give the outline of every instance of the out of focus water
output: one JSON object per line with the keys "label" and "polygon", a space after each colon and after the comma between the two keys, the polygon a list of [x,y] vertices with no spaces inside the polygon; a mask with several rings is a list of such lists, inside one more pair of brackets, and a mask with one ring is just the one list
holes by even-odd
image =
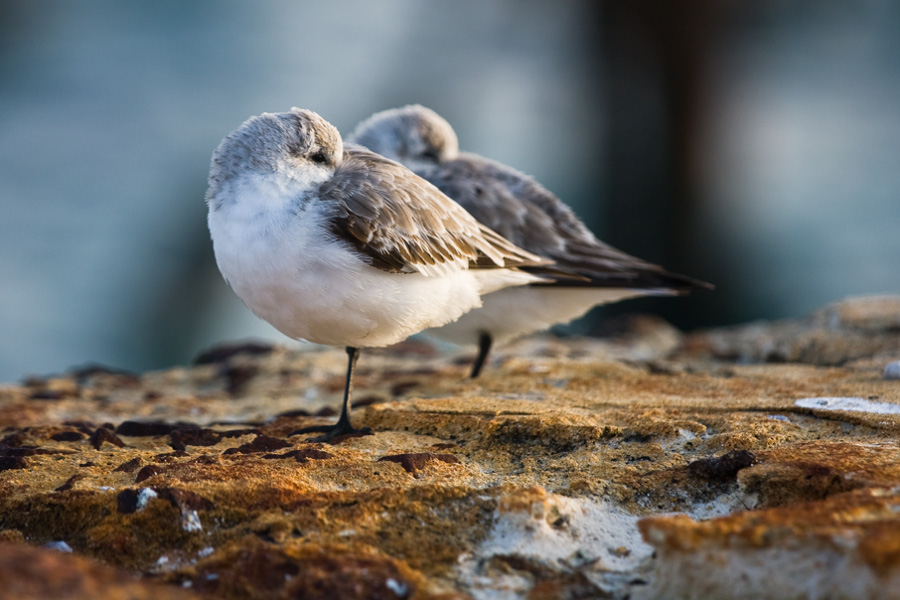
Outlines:
{"label": "out of focus water", "polygon": [[[96,361],[135,371],[181,363],[215,341],[246,337],[285,339],[242,307],[216,273],[205,223],[204,193],[209,156],[220,139],[252,114],[299,106],[315,110],[345,132],[374,111],[417,101],[435,109],[456,126],[462,146],[529,172],[571,204],[599,232],[615,231],[619,224],[604,220],[605,206],[628,202],[627,194],[608,194],[602,184],[609,176],[611,113],[602,40],[604,11],[592,0],[553,3],[513,0],[431,3],[403,0],[320,2],[182,2],[124,3],[112,1],[6,0],[0,14],[0,382]],[[691,326],[797,314],[851,294],[900,290],[900,168],[900,53],[898,4],[866,1],[837,11],[802,2],[787,10],[777,3],[724,3],[703,63],[702,118],[696,123],[695,191],[700,214],[683,269],[720,285],[716,293],[698,301],[676,299],[675,323]],[[637,236],[615,242],[627,252],[645,247]],[[651,84],[642,90],[643,102],[665,104]],[[629,168],[636,182],[647,176],[638,160]],[[658,134],[649,121],[643,135],[651,144]],[[635,66],[635,77],[654,77],[644,64]],[[663,253],[645,257],[666,263]]]}

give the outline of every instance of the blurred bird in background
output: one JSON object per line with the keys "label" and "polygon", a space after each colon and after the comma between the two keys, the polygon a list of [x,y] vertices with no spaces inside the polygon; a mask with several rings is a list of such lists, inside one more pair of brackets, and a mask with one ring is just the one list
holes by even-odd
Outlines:
{"label": "blurred bird in background", "polygon": [[498,291],[485,297],[481,308],[468,312],[455,321],[428,331],[432,335],[458,344],[475,343],[480,348],[471,372],[472,379],[479,375],[494,343],[503,343],[529,333],[546,329],[555,324],[569,322],[596,306],[638,296],[682,294],[697,288],[711,288],[709,284],[670,272],[615,249],[597,239],[568,206],[532,178],[510,167],[475,154],[458,152],[458,139],[451,125],[437,113],[419,104],[378,112],[358,125],[350,139],[384,156],[401,162],[456,201],[480,222],[531,253],[551,259],[562,275],[551,282],[536,282],[525,286]]}

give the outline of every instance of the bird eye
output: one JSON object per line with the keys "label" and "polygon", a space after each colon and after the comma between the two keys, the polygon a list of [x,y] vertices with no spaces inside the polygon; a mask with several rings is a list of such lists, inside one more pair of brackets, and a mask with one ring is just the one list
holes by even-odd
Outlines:
{"label": "bird eye", "polygon": [[311,154],[310,159],[314,162],[320,164],[326,163],[328,160],[326,155],[321,151]]}

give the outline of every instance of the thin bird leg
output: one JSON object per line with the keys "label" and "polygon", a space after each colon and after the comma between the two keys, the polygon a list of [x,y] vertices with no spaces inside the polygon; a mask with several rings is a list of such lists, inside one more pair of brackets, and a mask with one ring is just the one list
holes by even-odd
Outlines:
{"label": "thin bird leg", "polygon": [[360,352],[358,348],[348,346],[346,350],[348,355],[348,364],[342,409],[337,423],[332,426],[313,426],[302,428],[293,432],[289,435],[318,432],[324,432],[324,435],[308,439],[309,442],[327,442],[339,436],[356,433],[368,433],[372,430],[367,427],[360,429],[352,427],[349,416],[350,404],[350,395],[353,377]]}
{"label": "thin bird leg", "polygon": [[487,332],[482,331],[479,337],[479,353],[474,363],[470,377],[473,379],[478,377],[489,355],[492,344],[492,336]]}
{"label": "thin bird leg", "polygon": [[358,348],[349,346],[345,349],[348,355],[348,364],[343,402],[341,413],[335,427],[337,429],[343,430],[348,433],[357,431],[351,426],[349,414],[350,395],[352,386],[352,382],[360,352]]}

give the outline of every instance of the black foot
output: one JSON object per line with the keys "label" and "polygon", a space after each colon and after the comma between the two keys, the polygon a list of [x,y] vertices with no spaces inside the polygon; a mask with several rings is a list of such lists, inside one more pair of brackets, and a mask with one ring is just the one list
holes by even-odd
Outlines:
{"label": "black foot", "polygon": [[364,427],[358,429],[346,424],[340,422],[334,425],[309,426],[291,432],[288,436],[321,432],[323,435],[307,438],[305,442],[329,442],[339,437],[355,435],[372,435],[372,430],[368,427]]}

